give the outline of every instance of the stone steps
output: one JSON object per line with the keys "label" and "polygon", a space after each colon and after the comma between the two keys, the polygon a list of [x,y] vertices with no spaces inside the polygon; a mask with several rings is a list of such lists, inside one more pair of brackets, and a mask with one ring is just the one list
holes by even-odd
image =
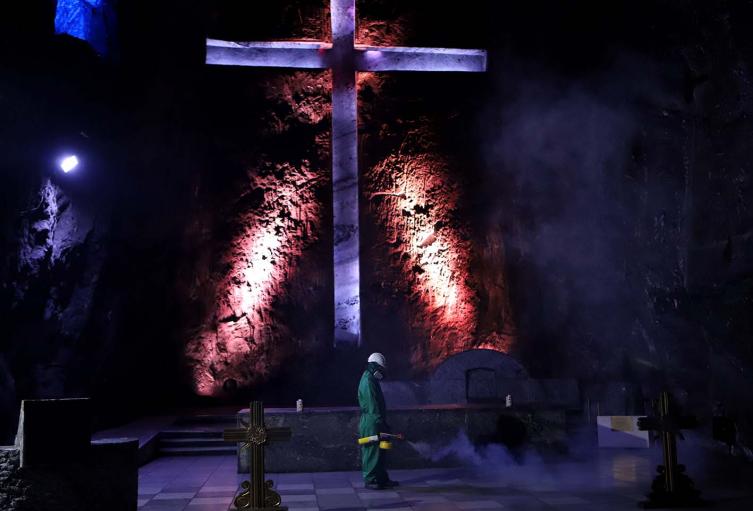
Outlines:
{"label": "stone steps", "polygon": [[160,433],[158,452],[159,456],[179,456],[226,455],[234,455],[236,451],[236,446],[231,443],[224,442],[222,436],[222,430],[213,432],[179,431],[172,430]]}
{"label": "stone steps", "polygon": [[223,430],[236,427],[236,415],[223,415],[203,415],[180,417],[168,428],[159,433],[158,456],[210,456],[225,455],[232,456],[236,455],[236,444],[223,442]]}
{"label": "stone steps", "polygon": [[234,456],[236,453],[236,447],[231,445],[229,446],[219,447],[188,447],[170,448],[160,447],[159,452],[159,456],[214,456],[221,455]]}
{"label": "stone steps", "polygon": [[224,447],[228,446],[232,446],[232,443],[226,443],[222,440],[222,436],[208,437],[179,437],[165,438],[161,439],[161,447],[166,448],[197,447],[215,447],[220,446]]}
{"label": "stone steps", "polygon": [[227,426],[225,425],[234,426],[236,423],[236,415],[221,414],[215,415],[208,414],[206,415],[186,416],[180,417],[174,422],[174,426],[187,427],[205,425],[220,425]]}
{"label": "stone steps", "polygon": [[222,436],[222,429],[171,429],[159,432],[162,439],[176,439],[192,437],[193,438],[217,438]]}

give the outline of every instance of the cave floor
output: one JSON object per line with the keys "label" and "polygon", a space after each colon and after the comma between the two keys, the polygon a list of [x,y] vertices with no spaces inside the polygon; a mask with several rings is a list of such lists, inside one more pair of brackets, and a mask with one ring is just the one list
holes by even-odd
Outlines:
{"label": "cave floor", "polygon": [[[530,461],[522,466],[490,460],[481,467],[456,469],[394,470],[389,475],[402,484],[393,490],[374,491],[364,489],[360,472],[302,473],[269,474],[289,511],[349,510],[429,511],[504,510],[634,510],[638,501],[643,500],[655,470],[656,452],[639,450],[602,450],[580,460]],[[173,457],[160,458],[142,467],[139,476],[139,510],[180,511],[227,510],[237,488],[244,476],[236,473],[235,456]],[[702,496],[713,503],[713,509],[734,510],[753,509],[753,480],[749,466],[728,458],[716,460],[705,459],[689,465],[689,472],[702,492]]]}

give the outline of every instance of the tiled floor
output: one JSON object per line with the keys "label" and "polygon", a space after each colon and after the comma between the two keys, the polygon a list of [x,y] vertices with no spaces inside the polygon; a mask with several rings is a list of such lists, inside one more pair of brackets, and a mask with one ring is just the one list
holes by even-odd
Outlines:
{"label": "tiled floor", "polygon": [[[590,459],[580,461],[538,462],[525,465],[493,465],[464,469],[395,470],[389,474],[402,484],[394,490],[376,491],[364,489],[359,472],[269,474],[290,511],[321,511],[330,509],[342,511],[369,510],[404,511],[541,510],[634,510],[649,487],[656,460],[646,451],[597,451]],[[243,476],[236,474],[234,457],[161,458],[143,467],[140,472],[139,506],[140,510],[187,511],[226,511]],[[691,471],[706,498],[715,502],[714,510],[753,510],[753,483],[740,471],[724,464],[730,472],[728,476],[719,471],[719,464],[702,466],[708,477],[697,476]]]}

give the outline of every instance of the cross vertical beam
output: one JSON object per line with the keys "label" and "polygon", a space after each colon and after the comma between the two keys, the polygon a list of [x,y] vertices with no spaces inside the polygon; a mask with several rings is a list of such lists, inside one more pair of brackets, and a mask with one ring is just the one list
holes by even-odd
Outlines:
{"label": "cross vertical beam", "polygon": [[652,484],[652,491],[648,495],[648,500],[644,501],[639,504],[642,508],[702,507],[706,505],[705,501],[700,498],[700,491],[696,489],[694,484],[686,472],[685,466],[678,463],[676,437],[682,438],[681,429],[697,427],[697,420],[692,416],[681,416],[673,406],[668,392],[662,392],[656,407],[659,416],[638,418],[638,429],[644,431],[657,431],[661,436],[664,464],[657,467],[658,474]]}
{"label": "cross vertical beam", "polygon": [[[676,473],[678,462],[677,457],[676,434],[674,431],[662,430],[661,435],[664,465],[664,476],[665,486],[668,493],[674,493],[676,489]],[[669,417],[671,413],[669,401],[669,394],[662,391],[658,405],[660,418],[665,419]]]}
{"label": "cross vertical beam", "polygon": [[[250,491],[250,508],[264,508],[265,498],[264,475],[264,453],[260,443],[250,447],[250,480],[251,484]],[[263,427],[264,422],[261,402],[256,401],[251,403],[249,411],[250,415],[250,419],[249,423],[251,427]]]}
{"label": "cross vertical beam", "polygon": [[355,38],[355,0],[333,0],[331,5],[332,49],[330,55],[330,65],[332,69],[332,163],[334,246],[333,254],[334,264],[334,305],[335,323],[334,344],[360,344],[360,276],[358,155],[356,71],[354,50]]}

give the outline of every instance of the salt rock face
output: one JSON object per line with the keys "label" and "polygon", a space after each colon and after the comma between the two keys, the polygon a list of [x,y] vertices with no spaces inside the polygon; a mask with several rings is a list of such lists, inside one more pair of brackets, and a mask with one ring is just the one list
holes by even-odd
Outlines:
{"label": "salt rock face", "polygon": [[[321,199],[316,196],[317,189],[329,184],[331,92],[331,72],[287,71],[264,78],[262,88],[268,107],[263,113],[265,130],[264,136],[280,137],[297,128],[306,127],[313,134],[314,156],[317,162],[299,164],[277,161],[265,161],[266,169],[250,169],[243,188],[262,194],[259,204],[239,198],[239,203],[247,204],[236,223],[242,226],[225,253],[222,266],[227,269],[214,285],[215,295],[213,308],[198,331],[192,333],[185,349],[186,362],[191,371],[194,390],[201,395],[221,395],[227,382],[246,388],[266,382],[295,350],[285,319],[278,312],[279,303],[290,299],[290,279],[298,272],[304,250],[317,241],[323,213]],[[359,25],[358,42],[384,45],[397,44],[402,36],[401,30],[386,31],[386,25],[366,22]],[[377,74],[360,73],[359,86],[379,90],[383,78]],[[327,171],[315,170],[316,163],[327,164]],[[320,34],[312,33],[305,36],[317,39]]]}
{"label": "salt rock face", "polygon": [[280,76],[264,81],[265,97],[273,107],[266,113],[267,124],[272,134],[279,134],[290,129],[293,125],[317,125],[329,117],[331,110],[331,103],[329,98],[331,89],[331,81],[328,72],[310,72],[296,71],[289,75]]}
{"label": "salt rock face", "polygon": [[[260,114],[264,120],[262,137],[310,146],[311,162],[280,161],[281,156],[260,159],[263,163],[248,171],[248,180],[240,186],[259,195],[258,201],[239,199],[242,208],[236,223],[240,226],[223,256],[222,275],[216,279],[211,310],[200,328],[190,336],[185,352],[196,392],[201,395],[220,395],[228,382],[246,389],[263,383],[276,374],[288,358],[300,354],[280,305],[297,300],[290,292],[291,281],[301,271],[307,248],[318,239],[324,215],[331,214],[328,209],[331,159],[330,152],[331,72],[277,71],[262,79],[266,107]],[[486,275],[483,282],[469,271],[475,257],[468,225],[459,220],[459,184],[452,180],[445,160],[429,150],[422,154],[409,157],[402,154],[392,155],[371,169],[362,169],[363,189],[362,207],[375,207],[375,219],[384,238],[362,240],[362,244],[386,244],[385,259],[373,269],[394,289],[404,290],[410,314],[412,365],[417,372],[432,368],[452,354],[472,348],[509,349],[512,336],[500,333],[510,325],[506,283],[495,274]],[[406,44],[403,19],[391,22],[360,19],[356,39],[359,44],[385,46]],[[360,122],[369,123],[374,115],[368,97],[379,96],[390,79],[387,73],[358,73]],[[497,310],[491,312],[479,310],[480,290],[485,287]],[[383,298],[393,295],[389,289]],[[295,303],[300,312],[304,305]]]}
{"label": "salt rock face", "polygon": [[17,289],[17,298],[21,300],[34,277],[61,265],[65,265],[67,256],[78,248],[84,242],[92,227],[90,222],[76,212],[71,202],[59,187],[49,180],[44,180],[39,189],[39,203],[27,211],[22,219],[18,255],[18,273],[27,277],[19,280],[20,285]]}
{"label": "salt rock face", "polygon": [[87,336],[107,255],[104,239],[108,227],[96,210],[73,198],[62,185],[48,177],[28,181],[19,197],[15,198],[16,210],[5,221],[8,237],[3,254],[1,302],[4,310],[0,314],[3,331],[0,349],[0,445],[13,439],[18,411],[18,399],[36,396],[53,398],[89,391],[84,382],[91,373],[101,369],[102,344],[91,345]]}
{"label": "salt rock face", "polygon": [[409,319],[412,332],[411,362],[415,371],[422,372],[433,368],[451,355],[473,348],[483,348],[508,352],[513,340],[509,300],[503,283],[500,300],[496,300],[498,323],[486,331],[479,330],[480,316],[479,289],[484,285],[473,270],[474,250],[469,225],[461,219],[459,208],[460,187],[452,178],[447,163],[437,153],[420,153],[411,155],[393,154],[369,170],[366,178],[370,211],[384,230],[383,247],[384,256],[377,268],[384,281],[391,282],[394,297],[402,296],[410,309]]}
{"label": "salt rock face", "polygon": [[215,306],[204,326],[187,344],[186,356],[192,371],[195,390],[200,395],[219,395],[225,382],[231,381],[240,386],[249,386],[265,381],[291,351],[289,332],[284,322],[278,320],[276,307],[286,292],[285,286],[295,272],[304,249],[317,239],[321,206],[314,196],[320,177],[304,161],[299,167],[288,163],[275,165],[249,172],[248,188],[256,197],[255,204],[241,213],[238,222],[241,227],[225,254],[221,265],[225,270],[216,287]]}
{"label": "salt rock face", "polygon": [[[295,278],[305,265],[302,259],[306,250],[319,239],[323,213],[320,195],[329,182],[329,172],[321,168],[329,159],[330,78],[328,72],[281,72],[263,80],[262,87],[268,108],[262,112],[265,129],[261,136],[289,140],[296,144],[313,145],[312,161],[281,161],[279,157],[259,156],[257,162],[249,165],[246,182],[239,183],[238,190],[250,190],[240,195],[230,223],[238,227],[222,257],[222,275],[215,277],[213,308],[186,345],[185,353],[195,391],[200,395],[215,396],[223,394],[229,381],[233,387],[249,388],[266,382],[288,358],[299,351],[301,339],[295,339],[289,326],[291,318],[280,311],[281,304],[297,301]],[[305,269],[299,280],[318,280],[318,276]],[[305,127],[305,135],[290,136],[290,132]],[[296,308],[304,313],[306,306],[297,303]],[[311,351],[317,347],[312,345],[303,347]]]}
{"label": "salt rock face", "polygon": [[[10,367],[5,360],[4,356],[0,352],[0,416],[5,417],[12,417],[16,412],[16,395],[15,382],[12,375]],[[6,438],[9,438],[12,432],[7,420],[0,423],[0,441]]]}

